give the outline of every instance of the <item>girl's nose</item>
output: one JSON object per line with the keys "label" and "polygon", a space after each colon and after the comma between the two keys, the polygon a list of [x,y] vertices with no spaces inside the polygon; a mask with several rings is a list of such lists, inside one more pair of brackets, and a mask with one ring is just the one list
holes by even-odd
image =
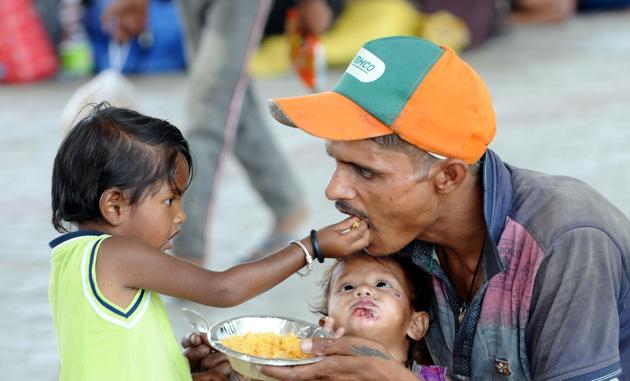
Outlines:
{"label": "girl's nose", "polygon": [[175,218],[175,224],[180,224],[184,223],[187,218],[187,216],[183,208],[180,208],[180,209]]}

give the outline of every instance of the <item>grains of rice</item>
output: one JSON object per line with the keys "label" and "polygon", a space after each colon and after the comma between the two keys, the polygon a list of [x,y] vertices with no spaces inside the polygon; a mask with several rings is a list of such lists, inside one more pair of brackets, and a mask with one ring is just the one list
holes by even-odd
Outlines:
{"label": "grains of rice", "polygon": [[237,335],[224,338],[221,341],[225,346],[235,351],[259,357],[270,358],[295,359],[301,359],[311,357],[300,350],[300,339],[294,334],[282,335],[270,332],[260,333],[250,333],[242,335]]}

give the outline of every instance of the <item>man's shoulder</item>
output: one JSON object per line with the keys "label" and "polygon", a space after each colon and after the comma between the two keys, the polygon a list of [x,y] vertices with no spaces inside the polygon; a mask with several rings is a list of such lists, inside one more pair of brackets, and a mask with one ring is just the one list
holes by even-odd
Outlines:
{"label": "man's shoulder", "polygon": [[593,188],[582,181],[572,177],[551,175],[529,170],[514,167],[510,167],[512,178],[512,206],[509,217],[524,227],[536,237],[542,247],[548,247],[561,233],[578,228],[591,228],[601,230],[608,234],[626,236],[630,235],[630,221],[620,210]]}

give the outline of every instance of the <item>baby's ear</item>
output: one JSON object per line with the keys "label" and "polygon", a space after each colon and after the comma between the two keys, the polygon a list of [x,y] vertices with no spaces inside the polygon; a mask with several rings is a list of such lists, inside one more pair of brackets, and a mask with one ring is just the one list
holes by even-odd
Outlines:
{"label": "baby's ear", "polygon": [[429,316],[427,312],[423,311],[414,311],[412,315],[410,324],[407,330],[407,335],[412,339],[418,341],[424,337],[428,328],[429,322]]}
{"label": "baby's ear", "polygon": [[117,188],[109,188],[102,193],[99,202],[99,209],[105,221],[112,225],[117,226],[123,221],[124,216],[124,212],[127,206],[127,201],[124,193]]}

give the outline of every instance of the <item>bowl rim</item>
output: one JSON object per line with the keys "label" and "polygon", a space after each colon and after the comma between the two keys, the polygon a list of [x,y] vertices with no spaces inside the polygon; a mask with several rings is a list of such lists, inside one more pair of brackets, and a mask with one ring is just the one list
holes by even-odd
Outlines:
{"label": "bowl rim", "polygon": [[261,365],[292,366],[310,364],[320,361],[325,357],[321,356],[315,356],[303,359],[266,358],[247,354],[233,350],[222,344],[216,334],[218,330],[222,325],[242,319],[249,318],[278,319],[294,322],[305,326],[309,326],[315,329],[319,327],[318,325],[299,319],[276,315],[260,315],[252,314],[239,316],[221,321],[213,324],[207,331],[207,337],[209,342],[213,348],[227,355],[241,360]]}

